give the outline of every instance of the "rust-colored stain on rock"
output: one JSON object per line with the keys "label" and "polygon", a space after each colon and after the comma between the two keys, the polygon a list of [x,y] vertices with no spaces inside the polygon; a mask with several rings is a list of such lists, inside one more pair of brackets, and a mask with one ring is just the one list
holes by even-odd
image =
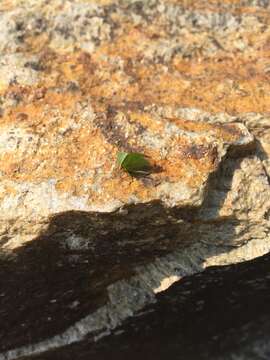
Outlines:
{"label": "rust-colored stain on rock", "polygon": [[[161,198],[166,202],[167,193],[163,194],[161,188],[165,183],[171,185],[178,182],[189,189],[197,189],[204,185],[209,174],[216,169],[222,156],[217,146],[224,148],[246,136],[236,124],[226,126],[159,117],[143,112],[129,110],[127,106],[121,110],[114,109],[111,114],[106,111],[96,114],[91,106],[91,101],[84,100],[73,94],[48,94],[37,102],[19,106],[1,119],[1,127],[9,134],[0,161],[2,180],[33,183],[44,182],[54,179],[57,191],[66,192],[73,196],[87,196],[89,205],[116,200],[126,204],[131,196],[136,197],[136,202],[149,201]],[[116,166],[116,155],[118,150],[143,152],[161,170],[148,176],[148,180],[131,177]],[[17,141],[17,146],[10,149],[7,143]],[[188,189],[187,193],[182,200],[188,201]],[[28,143],[22,139],[27,137]],[[177,200],[174,205],[178,205]]]}
{"label": "rust-colored stain on rock", "polygon": [[[15,0],[2,2],[1,10],[4,39],[0,45],[1,55],[0,80],[1,109],[0,126],[0,166],[2,207],[9,218],[23,204],[26,214],[37,217],[30,207],[40,207],[37,197],[44,193],[54,199],[50,205],[45,199],[40,216],[46,216],[57,212],[73,209],[109,211],[130,204],[157,200],[168,206],[198,206],[203,200],[203,194],[210,174],[217,169],[229,147],[245,146],[254,140],[243,125],[237,123],[225,124],[218,112],[236,115],[245,112],[264,112],[269,110],[269,44],[270,34],[268,24],[270,19],[263,6],[250,6],[233,1],[226,1],[222,4],[218,1],[203,2],[189,1],[156,1],[154,5],[119,1],[44,1],[25,3]],[[118,151],[140,151],[149,157],[157,170],[145,178],[132,177],[117,167],[115,159]],[[202,118],[196,118],[197,111],[209,113]],[[38,205],[32,204],[34,198]]]}

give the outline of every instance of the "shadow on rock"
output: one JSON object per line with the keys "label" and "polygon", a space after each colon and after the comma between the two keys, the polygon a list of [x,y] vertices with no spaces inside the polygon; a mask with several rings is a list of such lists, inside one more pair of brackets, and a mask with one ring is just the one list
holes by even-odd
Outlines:
{"label": "shadow on rock", "polygon": [[270,299],[269,254],[257,259],[240,264],[221,267],[208,268],[205,272],[188,277],[174,284],[171,288],[157,296],[157,303],[144,309],[140,316],[128,320],[108,336],[95,343],[86,338],[84,341],[32,358],[36,360],[69,360],[73,359],[82,360],[93,359],[97,360],[112,359],[126,359],[135,360],[139,359],[176,360],[238,360],[269,359],[270,347],[269,337],[270,333],[270,320],[269,303]]}
{"label": "shadow on rock", "polygon": [[220,235],[220,241],[224,241],[225,245],[233,245],[237,220],[231,219],[226,222],[214,224],[200,219],[200,213],[210,207],[214,212],[218,210],[225,198],[235,169],[239,164],[238,159],[233,167],[224,175],[224,167],[210,179],[209,189],[219,187],[218,176],[225,176],[225,186],[220,190],[221,196],[214,202],[210,190],[201,209],[166,209],[158,202],[130,206],[117,213],[91,213],[72,211],[56,215],[52,218],[48,227],[38,238],[11,253],[2,253],[0,260],[1,291],[0,296],[0,348],[1,352],[38,342],[60,333],[80,319],[93,312],[107,302],[107,286],[121,279],[128,278],[134,274],[134,268],[148,263],[158,256],[162,256],[176,249],[180,249],[209,238],[209,233],[214,233],[216,238]]}

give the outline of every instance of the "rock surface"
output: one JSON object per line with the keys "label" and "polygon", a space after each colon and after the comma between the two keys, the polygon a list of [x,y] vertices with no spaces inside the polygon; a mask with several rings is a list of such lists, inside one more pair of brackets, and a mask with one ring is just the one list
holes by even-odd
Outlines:
{"label": "rock surface", "polygon": [[[253,259],[270,251],[270,190],[269,39],[270,1],[200,1],[152,0],[142,1],[32,0],[26,1],[13,0],[0,2],[0,277],[1,284],[0,301],[0,359],[12,359],[31,355],[82,340],[87,336],[94,340],[106,335],[125,320],[156,300],[155,293],[161,292],[183,277],[199,272],[212,265],[225,265]],[[152,169],[150,176],[132,177],[116,166],[117,151],[140,151],[150,158]]]}
{"label": "rock surface", "polygon": [[188,277],[175,284],[168,290],[158,295],[156,303],[148,306],[135,317],[124,322],[122,326],[114,330],[110,338],[106,337],[95,343],[91,342],[91,338],[86,338],[81,343],[72,345],[34,357],[35,360],[73,359],[84,360],[91,358],[99,360],[112,358],[137,360],[139,357],[162,360],[168,358],[175,360],[195,359],[210,360],[255,360],[268,359],[270,354],[269,327],[269,316],[268,303],[270,299],[269,255],[255,260],[240,264],[223,267],[213,267],[208,269],[203,273]]}

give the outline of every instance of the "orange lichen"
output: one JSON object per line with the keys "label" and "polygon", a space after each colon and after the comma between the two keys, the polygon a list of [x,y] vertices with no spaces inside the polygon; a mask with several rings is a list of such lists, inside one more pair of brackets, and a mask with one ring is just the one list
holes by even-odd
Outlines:
{"label": "orange lichen", "polygon": [[[245,28],[241,35],[245,46],[242,52],[236,46],[229,49],[225,46],[239,40],[236,30],[216,39],[212,31],[188,31],[188,25],[177,44],[177,35],[168,32],[168,25],[161,14],[157,14],[157,21],[145,22],[140,26],[117,13],[111,15],[118,26],[114,33],[113,41],[102,41],[94,47],[91,55],[80,49],[80,44],[71,52],[51,46],[49,33],[28,34],[20,51],[26,57],[36,56],[40,68],[33,87],[14,82],[1,88],[1,95],[7,104],[4,115],[0,120],[0,128],[15,127],[38,138],[37,144],[19,147],[16,151],[6,151],[1,155],[0,166],[3,178],[19,182],[40,182],[55,179],[55,187],[59,192],[82,196],[88,195],[91,202],[101,203],[116,198],[126,203],[132,194],[143,200],[155,197],[156,185],[162,182],[182,182],[191,187],[199,187],[217,166],[217,150],[213,140],[222,143],[234,143],[243,135],[237,126],[210,124],[182,119],[167,118],[143,110],[149,106],[179,108],[183,107],[198,108],[211,113],[226,112],[233,114],[248,112],[265,112],[269,110],[270,92],[268,63],[269,53],[269,33],[259,26],[254,30]],[[160,170],[150,175],[153,183],[134,178],[115,167],[115,160],[118,149],[142,151]],[[225,0],[222,5],[218,0],[204,1],[171,1],[188,9],[215,12],[226,7],[232,12],[252,12],[256,7],[239,7],[236,0]],[[166,134],[165,126],[172,123],[183,133],[171,135]],[[16,2],[6,1],[0,5],[4,11],[11,10]],[[44,10],[46,14],[53,10],[47,4]],[[111,0],[103,0],[99,5],[110,4]],[[213,44],[212,53],[208,48],[212,40]],[[92,114],[84,119],[84,111]],[[195,133],[195,137],[189,137],[188,132]],[[165,141],[158,144],[157,137]],[[150,135],[153,145],[147,142]],[[175,40],[175,48],[169,48]],[[261,8],[263,16],[268,16]]]}
{"label": "orange lichen", "polygon": [[[143,200],[155,196],[155,186],[147,186],[139,179],[132,178],[121,170],[117,170],[115,163],[118,138],[111,138],[108,133],[104,132],[98,121],[80,120],[80,95],[65,94],[53,94],[48,91],[42,100],[17,107],[9,112],[1,121],[1,125],[14,124],[40,137],[38,148],[24,150],[15,157],[13,152],[7,152],[0,159],[1,170],[6,178],[19,182],[40,182],[56,179],[56,189],[61,192],[69,193],[75,196],[82,196],[86,194],[93,201],[100,202],[114,198],[126,202],[132,194]],[[169,149],[165,160],[161,155],[158,149],[152,149],[144,145],[144,152],[152,161],[160,167],[160,171],[151,175],[155,184],[164,181],[174,182],[181,181],[191,187],[200,186],[208,174],[216,168],[216,155],[212,146],[208,144],[204,134],[211,133],[222,141],[233,141],[242,136],[240,131],[229,127],[206,124],[178,119],[154,119],[152,115],[140,112],[132,112],[127,110],[127,117],[123,117],[120,123],[124,133],[128,128],[137,130],[141,126],[150,133],[163,136],[165,122],[171,122],[184,131],[190,131],[198,134],[198,139],[196,143],[186,135],[168,138]],[[132,144],[137,136],[125,139],[125,145]],[[122,136],[118,129],[114,136]],[[140,144],[140,134],[136,141]],[[17,114],[25,114],[18,118]],[[117,120],[113,120],[117,127]]]}

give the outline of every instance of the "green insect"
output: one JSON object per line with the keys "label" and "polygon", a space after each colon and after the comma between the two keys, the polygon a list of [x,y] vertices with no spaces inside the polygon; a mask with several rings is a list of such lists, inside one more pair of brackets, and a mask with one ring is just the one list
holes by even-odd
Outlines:
{"label": "green insect", "polygon": [[149,162],[145,157],[146,156],[140,153],[136,153],[118,152],[117,157],[117,161],[118,165],[131,175],[135,176],[142,175],[146,175],[150,173],[151,167],[150,163]]}

